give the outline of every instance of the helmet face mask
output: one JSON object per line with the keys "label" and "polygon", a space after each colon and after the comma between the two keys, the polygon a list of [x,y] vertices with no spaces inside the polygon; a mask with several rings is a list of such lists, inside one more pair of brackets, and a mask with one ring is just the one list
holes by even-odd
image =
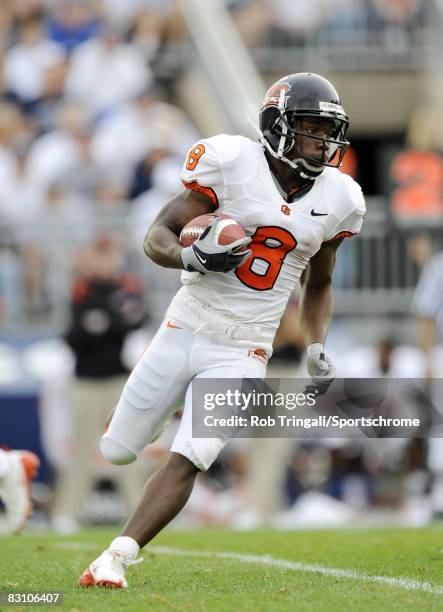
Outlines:
{"label": "helmet face mask", "polygon": [[[336,119],[328,119],[328,121],[334,122],[334,127],[330,134],[326,137],[313,135],[301,129],[297,129],[297,122],[303,118],[312,118],[314,122],[319,119],[319,115],[301,114],[292,113],[292,115],[284,112],[276,121],[274,125],[273,130],[278,136],[282,137],[281,122],[286,123],[286,132],[285,136],[287,141],[284,147],[284,154],[288,153],[294,149],[298,149],[298,153],[308,161],[319,164],[319,160],[302,152],[298,144],[299,137],[308,138],[317,141],[321,141],[324,145],[324,149],[328,154],[326,160],[320,162],[322,165],[332,167],[340,167],[343,156],[349,143],[345,138],[345,134],[347,129],[348,124]],[[337,151],[339,151],[339,155],[337,157]],[[322,120],[326,118],[321,117]]]}
{"label": "helmet face mask", "polygon": [[[271,155],[290,166],[298,177],[313,180],[319,176],[325,167],[340,167],[349,143],[346,139],[346,132],[349,124],[347,115],[340,103],[337,92],[329,82],[321,76],[310,73],[299,73],[282,78],[268,90],[261,108],[260,115],[261,142]],[[312,146],[321,140],[323,146],[321,151],[318,146],[313,151]],[[301,127],[305,119],[311,125],[307,130]],[[305,150],[310,148],[311,154]]]}

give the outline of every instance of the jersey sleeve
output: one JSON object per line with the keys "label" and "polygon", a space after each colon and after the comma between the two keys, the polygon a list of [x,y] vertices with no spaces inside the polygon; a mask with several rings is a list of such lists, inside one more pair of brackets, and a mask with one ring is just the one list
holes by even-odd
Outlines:
{"label": "jersey sleeve", "polygon": [[335,213],[336,221],[334,225],[330,230],[326,239],[328,241],[356,236],[361,230],[366,209],[364,197],[360,185],[347,175],[340,175],[343,177],[341,189],[339,191],[339,199]]}
{"label": "jersey sleeve", "polygon": [[217,137],[203,139],[194,144],[189,151],[182,169],[181,178],[184,186],[188,189],[202,193],[209,197],[216,208],[218,208],[224,191],[224,183],[220,160],[220,157],[218,149],[220,145],[217,141]]}

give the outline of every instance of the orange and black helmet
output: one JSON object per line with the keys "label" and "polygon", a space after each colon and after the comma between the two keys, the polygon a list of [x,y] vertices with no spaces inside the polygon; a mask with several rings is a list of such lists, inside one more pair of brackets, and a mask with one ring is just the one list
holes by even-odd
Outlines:
{"label": "orange and black helmet", "polygon": [[[326,166],[333,167],[340,167],[344,154],[349,144],[345,137],[349,124],[348,117],[340,101],[337,91],[327,79],[314,73],[296,73],[282,78],[271,86],[267,91],[260,110],[260,120],[261,142],[271,155],[291,166],[299,177],[313,180],[319,176]],[[327,136],[320,136],[301,131],[299,122],[301,118],[318,118],[330,120]],[[323,142],[324,152],[324,160],[307,156],[298,145],[297,140],[299,136],[309,137]]]}

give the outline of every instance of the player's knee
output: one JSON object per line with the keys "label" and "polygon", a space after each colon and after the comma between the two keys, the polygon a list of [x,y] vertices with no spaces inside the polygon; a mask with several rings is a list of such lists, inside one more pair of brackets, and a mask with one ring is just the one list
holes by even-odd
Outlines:
{"label": "player's knee", "polygon": [[104,436],[101,440],[100,444],[101,452],[104,458],[111,463],[117,465],[125,465],[131,463],[137,459],[137,455],[124,445],[112,438]]}
{"label": "player's knee", "polygon": [[182,454],[171,452],[169,459],[167,463],[167,469],[172,470],[177,474],[185,478],[194,476],[202,470],[193,462],[187,457]]}
{"label": "player's knee", "polygon": [[171,454],[177,453],[187,459],[200,471],[207,471],[215,460],[226,443],[227,442],[215,438],[210,440],[204,439],[195,439],[175,441],[171,449],[174,452]]}

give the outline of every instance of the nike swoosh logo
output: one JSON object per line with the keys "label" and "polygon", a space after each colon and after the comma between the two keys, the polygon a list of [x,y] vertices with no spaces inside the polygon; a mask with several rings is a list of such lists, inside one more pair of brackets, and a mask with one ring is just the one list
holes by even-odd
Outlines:
{"label": "nike swoosh logo", "polygon": [[183,328],[175,324],[170,321],[168,321],[166,326],[169,328],[177,329],[181,329]]}
{"label": "nike swoosh logo", "polygon": [[196,251],[195,254],[198,260],[204,265],[207,261],[207,259],[203,259]]}
{"label": "nike swoosh logo", "polygon": [[316,210],[312,209],[311,212],[311,216],[326,216],[329,214],[327,213],[318,213],[314,211]]}

